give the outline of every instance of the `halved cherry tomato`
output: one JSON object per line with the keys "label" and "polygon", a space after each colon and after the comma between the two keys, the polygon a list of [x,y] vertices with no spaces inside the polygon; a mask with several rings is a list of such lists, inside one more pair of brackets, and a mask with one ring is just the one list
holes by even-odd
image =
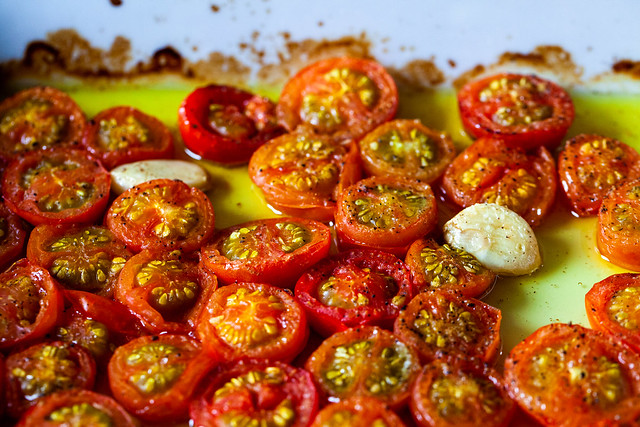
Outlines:
{"label": "halved cherry tomato", "polygon": [[47,269],[56,280],[66,288],[88,291],[104,296],[110,297],[113,293],[113,289],[119,273],[125,263],[132,255],[110,230],[103,226],[70,224],[52,225],[43,224],[36,227],[31,233],[27,247],[27,256],[31,262]]}
{"label": "halved cherry tomato", "polygon": [[275,360],[290,362],[301,352],[307,342],[308,330],[305,312],[300,303],[291,296],[289,291],[265,284],[249,283],[237,283],[222,287],[215,291],[198,321],[197,334],[203,345],[213,353],[222,355],[223,359],[229,361],[245,357]]}
{"label": "halved cherry tomato", "polygon": [[292,131],[301,124],[312,127],[316,133],[333,135],[339,139],[358,139],[379,125],[393,118],[397,110],[398,100],[397,88],[393,79],[380,64],[372,60],[347,57],[341,57],[322,60],[314,63],[301,70],[289,80],[283,89],[277,107],[278,120],[287,130]]}
{"label": "halved cherry tomato", "polygon": [[359,156],[354,143],[348,147],[340,144],[327,137],[302,130],[299,132],[283,135],[268,142],[255,151],[249,163],[249,175],[254,183],[261,189],[267,202],[279,210],[288,214],[327,222],[333,220],[337,196],[341,189],[356,182],[361,176]]}
{"label": "halved cherry tomato", "polygon": [[186,255],[178,251],[143,251],[127,261],[119,276],[115,292],[116,299],[126,305],[140,320],[146,329],[153,333],[169,332],[186,334],[194,330],[199,317],[217,287],[216,276],[198,267],[198,262],[195,256]]}
{"label": "halved cherry tomato", "polygon": [[555,163],[547,148],[540,147],[530,154],[519,148],[511,148],[499,139],[484,138],[476,141],[456,157],[444,173],[442,184],[442,190],[449,199],[459,206],[464,208],[476,203],[495,203],[505,206],[519,214],[532,226],[537,226],[549,212],[555,198],[557,183]]}
{"label": "halved cherry tomato", "polygon": [[494,285],[497,275],[482,265],[474,256],[463,249],[455,248],[447,244],[440,245],[432,239],[419,239],[412,244],[407,253],[405,261],[412,273],[417,292],[421,292],[433,289],[451,290],[466,297],[481,297]]}
{"label": "halved cherry tomato", "polygon": [[310,427],[404,427],[405,425],[400,418],[389,407],[379,400],[368,397],[361,396],[351,398],[327,405],[319,412]]}
{"label": "halved cherry tomato", "polygon": [[0,271],[3,271],[10,263],[14,261],[22,254],[27,237],[27,233],[25,225],[20,217],[12,212],[0,201]]}
{"label": "halved cherry tomato", "polygon": [[194,153],[206,159],[229,165],[247,162],[255,150],[267,141],[284,133],[284,129],[276,123],[275,105],[268,99],[230,86],[211,85],[193,90],[181,104],[178,114],[178,126],[186,147]]}
{"label": "halved cherry tomato", "polygon": [[615,139],[596,135],[581,134],[566,142],[559,155],[558,170],[560,181],[573,213],[578,216],[584,216],[597,215],[603,199],[611,189],[625,179],[640,177],[640,154],[633,148]]}
{"label": "halved cherry tomato", "polygon": [[414,294],[413,284],[410,271],[403,262],[391,254],[374,250],[353,250],[336,255],[321,262],[301,276],[296,285],[295,290],[296,297],[305,308],[312,328],[325,337],[352,327],[366,325],[374,325],[391,329],[401,307],[410,301]]}
{"label": "halved cherry tomato", "polygon": [[542,146],[553,148],[559,144],[569,128],[574,118],[574,107],[570,96],[563,88],[552,82],[533,75],[502,73],[467,83],[458,93],[458,101],[462,122],[466,130],[475,138],[496,137],[504,140],[507,145],[521,148],[526,150]]}
{"label": "halved cherry tomato", "polygon": [[111,355],[113,344],[107,327],[102,323],[86,317],[73,310],[67,310],[64,314],[64,318],[52,332],[50,335],[55,339],[66,343],[70,345],[77,345],[82,347],[89,352],[98,364],[106,362]]}
{"label": "halved cherry tomato", "polygon": [[82,139],[82,143],[92,155],[99,159],[106,168],[111,169],[121,164],[150,159],[163,159],[172,157],[174,148],[173,137],[166,125],[158,119],[132,107],[119,106],[110,108],[101,112],[92,119],[85,128]]}
{"label": "halved cherry tomato", "polygon": [[408,401],[411,386],[419,373],[419,357],[412,348],[391,332],[374,326],[363,326],[336,333],[324,341],[313,353],[306,363],[305,368],[312,374],[317,385],[329,401],[334,402],[357,396],[373,397],[387,404],[393,408],[398,408]]}
{"label": "halved cherry tomato", "polygon": [[196,250],[211,237],[214,231],[214,211],[210,200],[202,191],[177,180],[157,179],[133,187],[116,198],[106,214],[106,224],[112,232],[132,250],[138,252],[143,249],[162,249],[167,250],[180,249],[187,252]]}
{"label": "halved cherry tomato", "polygon": [[32,151],[14,159],[8,166],[5,172],[2,185],[2,192],[6,205],[14,212],[32,224],[90,223],[95,221],[103,214],[108,202],[111,179],[109,173],[85,151],[60,148],[55,149]]}
{"label": "halved cherry tomato", "polygon": [[26,151],[79,144],[86,121],[84,114],[78,106],[66,93],[51,87],[36,87],[24,90],[5,100],[0,104],[0,152],[10,155]]}
{"label": "halved cherry tomato", "polygon": [[621,339],[640,354],[640,274],[624,273],[613,275],[594,284],[585,297],[586,311],[589,322],[592,328],[615,336]]}
{"label": "halved cherry tomato", "polygon": [[455,147],[450,137],[443,133],[432,130],[423,125],[419,120],[404,120],[398,119],[383,124],[364,136],[358,143],[365,172],[370,175],[383,176],[409,177],[430,184],[439,178],[456,155]]}
{"label": "halved cherry tomato", "polygon": [[435,198],[430,186],[419,181],[406,178],[388,177],[377,177],[373,176],[359,181],[341,191],[338,196],[337,207],[335,215],[336,232],[341,247],[361,247],[385,250],[400,256],[404,256],[410,244],[430,232],[437,225],[437,207]]}
{"label": "halved cherry tomato", "polygon": [[420,426],[436,426],[440,427],[451,426],[469,427],[474,426],[507,427],[517,408],[515,403],[509,396],[503,380],[495,370],[476,360],[463,358],[449,358],[434,361],[424,366],[414,385],[410,402],[413,417]]}
{"label": "halved cherry tomato", "polygon": [[0,275],[0,349],[6,349],[27,342],[31,342],[42,337],[50,331],[59,319],[64,306],[63,296],[47,271],[42,268],[32,264],[27,259],[22,259],[13,264],[9,269]]}
{"label": "halved cherry tomato", "polygon": [[306,427],[311,423],[318,409],[318,394],[311,376],[307,371],[279,362],[271,362],[262,360],[249,359],[220,366],[201,382],[205,388],[191,404],[190,409],[191,418],[196,426],[250,426],[254,425],[298,427]]}
{"label": "halved cherry tomato", "polygon": [[447,291],[436,290],[418,294],[399,315],[394,326],[394,332],[417,350],[423,363],[428,363],[434,360],[448,355],[464,357],[475,357],[489,363],[494,362],[500,351],[500,334],[501,314],[500,310],[476,299],[463,297]]}
{"label": "halved cherry tomato", "polygon": [[205,267],[212,271],[222,283],[228,284],[234,282],[260,282],[270,284],[274,286],[291,288],[304,271],[328,255],[331,244],[331,233],[329,227],[320,222],[299,218],[279,218],[252,221],[227,228],[219,232],[213,242],[201,248],[201,260]]}
{"label": "halved cherry tomato", "polygon": [[87,390],[73,389],[71,390],[57,392],[38,400],[35,406],[22,416],[16,427],[40,427],[73,426],[102,427],[100,426],[134,427],[138,425],[137,421],[130,415],[114,400],[108,396]]}
{"label": "halved cherry tomato", "polygon": [[601,333],[578,325],[562,324],[551,324],[542,327],[514,347],[505,363],[505,381],[510,395],[526,412],[544,425],[580,426],[591,425],[635,425],[640,416],[640,356],[621,343]]}
{"label": "halved cherry tomato", "polygon": [[603,200],[598,217],[597,246],[601,255],[611,262],[629,270],[640,271],[640,224],[640,179],[627,181],[610,191]]}
{"label": "halved cherry tomato", "polygon": [[216,364],[217,360],[201,350],[201,345],[194,339],[186,336],[165,334],[157,336],[146,336],[138,338],[116,349],[108,365],[110,387],[114,397],[123,407],[145,421],[154,422],[174,422],[187,420],[188,407],[198,383],[211,368]]}
{"label": "halved cherry tomato", "polygon": [[96,372],[96,368],[94,360],[88,351],[81,347],[59,341],[36,344],[24,350],[10,355],[6,360],[6,401],[8,414],[17,419],[29,408],[36,404],[36,400],[55,392],[74,388],[89,389],[93,388]]}

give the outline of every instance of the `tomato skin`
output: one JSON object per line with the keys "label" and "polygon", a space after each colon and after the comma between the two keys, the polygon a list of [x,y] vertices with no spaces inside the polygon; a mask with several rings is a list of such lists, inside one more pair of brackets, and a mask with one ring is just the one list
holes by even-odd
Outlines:
{"label": "tomato skin", "polygon": [[[327,337],[337,332],[358,326],[373,325],[391,329],[401,307],[411,300],[415,292],[410,272],[403,262],[391,254],[382,251],[358,249],[338,254],[322,261],[301,276],[296,285],[295,290],[296,297],[305,308],[311,327],[322,336]],[[335,290],[335,295],[330,297],[339,299],[334,306],[327,304],[321,296],[323,284],[328,284],[331,291]],[[363,296],[368,302],[362,306],[358,301]],[[336,278],[338,283],[331,282],[331,278]],[[345,301],[345,297],[350,299]]]}
{"label": "tomato skin", "polygon": [[25,225],[20,217],[8,209],[4,203],[0,202],[0,271],[2,271],[20,256],[24,248],[25,243],[27,239],[27,233]]}
{"label": "tomato skin", "polygon": [[[339,139],[358,139],[377,126],[393,118],[397,110],[398,102],[397,88],[393,79],[380,64],[372,60],[347,57],[338,57],[318,61],[302,69],[287,82],[281,93],[277,107],[277,115],[279,123],[291,132],[300,125],[311,126],[317,133],[332,134]],[[364,80],[367,86],[359,93],[353,90],[353,86],[346,82],[351,77]],[[314,108],[318,111],[312,111],[314,107],[305,107],[306,102],[314,103],[314,96],[320,104]],[[323,114],[323,110],[336,111],[337,117],[330,118]],[[325,106],[321,103],[326,101],[331,105]]]}
{"label": "tomato skin", "polygon": [[265,284],[255,283],[234,283],[217,289],[207,304],[198,321],[196,333],[205,348],[212,353],[220,355],[226,361],[238,360],[245,357],[264,359],[289,363],[300,353],[305,346],[309,335],[305,311],[298,301],[291,295],[290,291]]}
{"label": "tomato skin", "polygon": [[[173,137],[167,126],[159,120],[135,108],[126,106],[116,106],[100,112],[93,119],[89,121],[83,132],[82,143],[93,156],[101,161],[104,166],[109,170],[121,164],[150,159],[167,159],[173,156],[174,146]],[[101,136],[104,128],[108,134],[105,138],[112,138],[109,142],[102,141]],[[115,132],[112,136],[110,132]]]}
{"label": "tomato skin", "polygon": [[196,426],[232,425],[236,422],[255,420],[276,424],[278,420],[285,420],[287,426],[296,427],[304,427],[309,425],[318,411],[319,397],[311,376],[307,371],[279,362],[251,359],[246,359],[241,361],[221,365],[210,373],[202,382],[202,389],[190,405],[191,418]]}
{"label": "tomato skin", "polygon": [[578,325],[562,324],[551,324],[542,327],[514,347],[505,361],[505,381],[510,395],[524,411],[544,425],[578,426],[593,425],[633,425],[640,415],[640,373],[637,368],[640,363],[640,356],[618,341],[601,333]]}
{"label": "tomato skin", "polygon": [[[507,145],[528,150],[543,146],[550,148],[556,147],[565,135],[571,124],[575,114],[573,103],[570,96],[563,88],[552,82],[533,75],[525,75],[509,73],[502,73],[467,83],[458,93],[458,103],[463,126],[474,138],[496,137],[504,140]],[[502,108],[507,114],[513,112],[526,114],[529,119],[529,123],[504,124],[493,118],[499,113]],[[503,93],[495,93],[499,88],[491,89],[491,83],[495,82],[500,86],[511,81],[520,87],[515,92],[517,98],[509,99],[513,90],[507,90]],[[548,116],[531,120],[531,116],[536,114],[536,109],[547,109]],[[522,101],[525,105],[517,106]],[[522,83],[529,87],[525,88]]]}
{"label": "tomato skin", "polygon": [[[327,256],[331,245],[331,232],[329,227],[320,222],[301,218],[285,218],[287,217],[252,221],[233,226],[218,232],[211,243],[201,249],[200,256],[202,264],[214,273],[222,283],[228,284],[234,282],[255,282],[260,281],[274,286],[291,288],[305,270]],[[255,255],[244,256],[245,251],[254,251]],[[304,242],[300,247],[298,239]]]}
{"label": "tomato skin", "polygon": [[111,205],[105,217],[106,226],[132,251],[139,252],[144,249],[158,249],[171,250],[178,249],[187,252],[196,250],[211,237],[214,232],[215,215],[212,204],[205,193],[178,180],[156,179],[133,187],[116,198]]}
{"label": "tomato skin", "polygon": [[[246,163],[256,149],[267,141],[284,133],[284,129],[276,123],[275,106],[270,100],[230,86],[210,85],[195,90],[186,97],[179,108],[178,117],[178,126],[182,137],[186,146],[189,150],[203,158],[227,165]],[[225,132],[213,127],[209,118],[211,106],[217,106],[221,111],[221,119],[224,127],[237,128],[235,132]]]}
{"label": "tomato skin", "polygon": [[403,427],[405,426],[400,417],[393,412],[388,406],[378,400],[373,398],[360,396],[347,399],[339,402],[331,403],[323,408],[318,414],[311,425],[311,427],[340,427],[346,424],[350,427],[364,427],[377,426],[380,421],[386,426]]}
{"label": "tomato skin", "polygon": [[[49,224],[90,223],[95,221],[103,214],[108,202],[111,177],[98,161],[94,159],[85,151],[60,148],[32,151],[15,158],[7,167],[2,182],[2,194],[7,207],[33,225]],[[25,186],[25,178],[29,179]]]}

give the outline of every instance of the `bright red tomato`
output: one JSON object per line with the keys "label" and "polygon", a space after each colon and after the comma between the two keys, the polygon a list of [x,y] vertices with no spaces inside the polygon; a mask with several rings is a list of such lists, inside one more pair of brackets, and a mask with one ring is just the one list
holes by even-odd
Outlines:
{"label": "bright red tomato", "polygon": [[105,325],[109,330],[128,337],[137,337],[141,331],[141,325],[135,316],[122,304],[116,301],[99,296],[88,292],[69,290],[64,291],[66,300],[73,310],[87,318],[95,320]]}
{"label": "bright red tomato", "polygon": [[20,217],[12,212],[0,201],[0,271],[4,271],[7,266],[18,258],[22,254],[27,237],[27,233],[25,225]]}
{"label": "bright red tomato", "polygon": [[385,404],[377,399],[362,396],[351,398],[327,405],[320,411],[311,425],[312,427],[404,427],[405,425],[400,418]]}
{"label": "bright red tomato", "polygon": [[526,150],[542,146],[553,148],[559,144],[569,128],[574,118],[574,107],[570,96],[563,88],[552,82],[533,75],[502,73],[467,83],[458,93],[458,101],[461,119],[466,130],[475,138],[494,137],[504,140],[509,146],[521,148]]}

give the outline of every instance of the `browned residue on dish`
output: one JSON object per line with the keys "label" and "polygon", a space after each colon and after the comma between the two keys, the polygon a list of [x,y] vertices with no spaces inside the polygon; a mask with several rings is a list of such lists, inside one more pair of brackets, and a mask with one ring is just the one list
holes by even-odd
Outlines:
{"label": "browned residue on dish", "polygon": [[444,83],[446,79],[444,73],[437,67],[432,59],[430,60],[415,60],[408,63],[403,67],[399,69],[391,68],[387,69],[393,76],[399,87],[422,89],[430,88]]}
{"label": "browned residue on dish", "polygon": [[625,59],[616,62],[612,67],[612,71],[617,74],[622,74],[635,79],[640,79],[640,61],[636,61]]}

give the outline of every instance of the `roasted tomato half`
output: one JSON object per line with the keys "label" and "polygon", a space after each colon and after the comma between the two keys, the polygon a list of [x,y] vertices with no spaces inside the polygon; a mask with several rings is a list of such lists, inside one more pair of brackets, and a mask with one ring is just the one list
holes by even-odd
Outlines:
{"label": "roasted tomato half", "polygon": [[399,315],[394,326],[395,333],[417,350],[423,363],[428,363],[434,360],[448,355],[464,357],[474,357],[490,363],[496,359],[500,350],[500,334],[501,314],[500,310],[473,298],[466,298],[447,291],[436,290],[418,294]]}
{"label": "roasted tomato half", "polygon": [[336,255],[321,262],[302,275],[296,284],[295,291],[296,297],[305,308],[312,328],[325,337],[348,328],[365,325],[375,325],[391,329],[401,307],[410,301],[414,294],[413,284],[410,271],[404,263],[393,255],[385,252],[373,250],[354,250]]}
{"label": "roasted tomato half", "polygon": [[230,86],[211,85],[193,90],[181,104],[178,114],[178,126],[186,147],[191,151],[203,158],[228,165],[246,163],[256,149],[267,141],[284,133],[284,129],[277,124],[275,105],[268,99]]}
{"label": "roasted tomato half", "polygon": [[400,256],[405,255],[411,243],[429,233],[437,224],[437,207],[435,198],[430,186],[415,180],[404,178],[374,176],[361,180],[340,192],[338,196],[337,209],[335,215],[336,231],[341,247],[361,247],[385,250]]}
{"label": "roasted tomato half", "polygon": [[585,296],[586,312],[590,324],[593,328],[618,337],[636,350],[640,354],[640,274],[623,273],[614,275],[594,284]]}
{"label": "roasted tomato half", "polygon": [[218,361],[203,352],[199,343],[194,339],[186,336],[165,334],[157,336],[146,336],[135,339],[124,345],[117,348],[109,362],[108,370],[110,386],[114,397],[123,407],[143,420],[150,422],[170,422],[185,421],[188,417],[188,407],[198,383],[202,378]]}
{"label": "roasted tomato half", "polygon": [[252,180],[262,191],[267,202],[277,209],[288,214],[327,222],[333,220],[337,196],[343,187],[348,186],[357,181],[361,175],[359,156],[355,144],[347,146],[339,144],[328,137],[301,130],[302,131],[283,135],[270,141],[259,148],[253,155],[249,163],[249,174]]}
{"label": "roasted tomato half", "polygon": [[29,408],[35,405],[37,400],[54,392],[76,388],[85,389],[91,389],[95,382],[96,368],[94,360],[87,350],[81,347],[59,341],[54,341],[37,344],[19,352],[11,354],[6,360],[6,402],[8,414],[17,419]]}
{"label": "roasted tomato half", "polygon": [[65,93],[52,87],[36,87],[24,90],[5,100],[0,104],[0,152],[8,156],[32,150],[79,144],[86,121],[84,114],[75,102]]}
{"label": "roasted tomato half", "polygon": [[430,184],[440,177],[450,162],[454,159],[456,152],[453,142],[446,134],[429,129],[418,120],[404,120],[398,119],[383,124],[364,136],[358,143],[364,170],[368,175],[384,176],[409,177]]}
{"label": "roasted tomato half", "polygon": [[109,173],[85,151],[60,148],[55,149],[32,151],[15,158],[8,166],[5,172],[2,184],[2,191],[6,206],[31,224],[90,223],[100,218],[106,208],[108,202],[111,180]]}
{"label": "roasted tomato half", "polygon": [[461,119],[466,130],[475,138],[496,137],[504,140],[508,145],[526,150],[542,146],[553,148],[559,144],[569,128],[574,118],[574,107],[570,95],[557,84],[533,75],[503,73],[467,83],[458,93],[458,101]]}
{"label": "roasted tomato half", "polygon": [[27,231],[25,225],[20,217],[12,212],[0,201],[0,271],[4,271],[7,266],[18,258],[23,252],[24,246],[27,239]]}
{"label": "roasted tomato half", "polygon": [[542,327],[517,345],[510,353],[505,363],[505,382],[511,396],[524,410],[544,425],[580,426],[591,425],[635,425],[640,416],[640,356],[621,343],[601,333],[578,325],[552,324]]}
{"label": "roasted tomato half", "polygon": [[113,399],[105,395],[87,390],[73,389],[55,393],[38,400],[35,406],[22,416],[16,427],[53,427],[70,426],[105,427],[109,426],[126,427],[134,427],[138,425],[137,421],[130,415]]}
{"label": "roasted tomato half", "polygon": [[311,423],[318,409],[319,399],[312,377],[307,371],[283,363],[251,359],[247,359],[238,363],[220,366],[202,381],[203,389],[191,404],[190,409],[191,418],[196,426],[272,426],[305,427]]}
{"label": "roasted tomato half", "polygon": [[199,317],[217,286],[216,276],[203,269],[199,268],[197,258],[177,251],[143,251],[129,260],[122,269],[115,292],[116,299],[126,305],[140,320],[146,329],[153,333],[169,332],[186,334],[193,331]]}
{"label": "roasted tomato half", "polygon": [[398,100],[397,88],[393,79],[380,64],[372,60],[346,57],[339,57],[322,60],[312,64],[301,70],[287,82],[280,96],[277,108],[278,121],[288,130],[292,131],[300,125],[311,126],[316,133],[333,135],[340,139],[358,139],[379,125],[393,118],[397,110]]}
{"label": "roasted tomato half", "polygon": [[398,408],[408,401],[411,387],[420,370],[418,356],[412,348],[389,331],[373,326],[363,326],[336,333],[322,342],[307,361],[305,367],[313,376],[319,388],[329,401],[335,402],[358,396],[373,397],[387,404],[393,408]]}
{"label": "roasted tomato half", "polygon": [[304,348],[308,337],[308,329],[305,311],[298,301],[293,298],[289,291],[265,284],[249,283],[236,283],[219,288],[210,299],[198,322],[197,334],[203,345],[213,353],[222,355],[223,359],[229,361],[247,357],[291,362]]}
{"label": "roasted tomato half", "polygon": [[598,216],[597,246],[601,255],[611,262],[629,270],[640,271],[640,224],[640,178],[635,180],[627,181],[612,190],[603,200]]}
{"label": "roasted tomato half", "polygon": [[0,275],[0,349],[6,349],[25,342],[29,342],[42,337],[52,329],[58,320],[64,307],[64,302],[62,294],[47,271],[42,268],[32,264],[27,259],[22,259],[14,264],[6,271]]}
{"label": "roasted tomato half", "polygon": [[106,215],[106,224],[111,231],[132,250],[138,252],[143,249],[173,250],[180,249],[187,252],[196,250],[211,237],[214,231],[214,211],[211,202],[202,191],[177,180],[157,179],[132,187],[114,200]]}
{"label": "roasted tomato half", "polygon": [[150,159],[157,159],[172,158],[174,149],[173,137],[168,127],[158,119],[132,107],[124,106],[117,106],[103,111],[90,120],[83,133],[82,142],[89,152],[102,162],[106,168],[111,169],[121,164]]}
{"label": "roasted tomato half", "polygon": [[329,404],[320,411],[311,425],[311,427],[404,427],[405,425],[397,414],[394,412],[384,403],[377,399],[368,397],[360,396]]}
{"label": "roasted tomato half", "polygon": [[27,247],[27,256],[30,261],[47,269],[56,280],[66,288],[92,292],[104,296],[111,297],[119,273],[127,259],[132,256],[123,243],[119,242],[111,231],[104,226],[66,224],[62,225],[49,225],[43,224],[36,227],[31,233]]}
{"label": "roasted tomato half", "polygon": [[440,245],[432,239],[419,239],[412,244],[407,253],[405,261],[412,273],[417,293],[434,289],[450,290],[467,297],[481,297],[494,285],[497,275],[482,265],[474,256],[463,249],[455,248],[447,244]]}
{"label": "roasted tomato half", "polygon": [[234,282],[255,282],[260,281],[274,286],[291,288],[304,271],[328,255],[331,244],[331,233],[329,227],[320,222],[301,218],[278,218],[252,221],[227,228],[219,232],[211,244],[204,246],[201,250],[201,260],[205,267],[212,271],[222,283],[228,284]]}
{"label": "roasted tomato half", "polygon": [[496,203],[507,207],[520,215],[532,226],[538,226],[551,209],[555,198],[557,183],[555,163],[549,151],[543,147],[538,148],[529,154],[519,148],[511,148],[499,139],[484,138],[476,141],[461,153],[456,158],[448,167],[443,176],[442,189],[446,196],[457,205],[464,208],[476,203]]}
{"label": "roasted tomato half", "polygon": [[509,396],[503,380],[496,371],[476,360],[460,358],[449,358],[436,360],[424,366],[414,385],[410,402],[411,412],[418,425],[427,427],[436,426],[440,427],[451,426],[469,427],[473,426],[500,427],[508,426],[517,406]]}

